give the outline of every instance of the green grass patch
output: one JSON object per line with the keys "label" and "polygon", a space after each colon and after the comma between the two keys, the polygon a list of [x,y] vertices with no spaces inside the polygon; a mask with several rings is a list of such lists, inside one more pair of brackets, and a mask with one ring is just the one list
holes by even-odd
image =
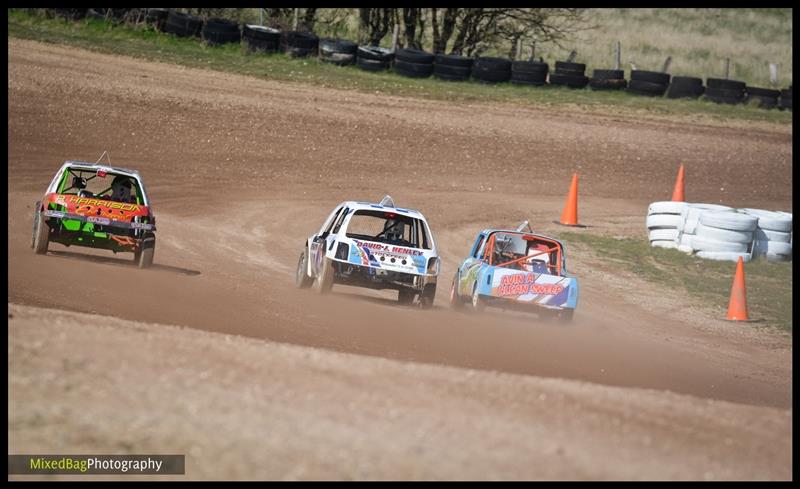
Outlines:
{"label": "green grass patch", "polygon": [[610,113],[634,112],[670,116],[700,115],[721,121],[733,119],[791,124],[791,113],[743,105],[731,106],[700,100],[671,100],[637,96],[621,92],[595,92],[588,89],[574,90],[558,87],[541,87],[519,86],[508,83],[492,85],[472,81],[462,82],[448,82],[435,79],[413,79],[402,77],[392,72],[376,73],[363,71],[353,66],[339,67],[324,63],[314,58],[293,59],[283,54],[263,54],[249,53],[239,44],[213,47],[207,46],[197,39],[180,38],[155,31],[151,28],[114,25],[103,20],[89,19],[74,22],[32,14],[21,10],[8,10],[8,36],[12,37],[73,46],[103,53],[125,55],[145,59],[247,75],[272,80],[301,82],[324,87],[460,102],[511,102],[539,106],[575,106]]}
{"label": "green grass patch", "polygon": [[[604,263],[630,272],[663,288],[666,294],[674,290],[685,291],[701,303],[717,309],[721,318],[725,317],[736,267],[736,263],[708,260],[687,255],[677,250],[651,247],[646,239],[609,237],[590,234],[567,232],[560,235],[566,242],[579,248],[583,247],[602,252]],[[788,332],[792,332],[792,262],[770,262],[760,258],[745,265],[745,277],[749,318],[760,320],[753,325],[775,327]]]}

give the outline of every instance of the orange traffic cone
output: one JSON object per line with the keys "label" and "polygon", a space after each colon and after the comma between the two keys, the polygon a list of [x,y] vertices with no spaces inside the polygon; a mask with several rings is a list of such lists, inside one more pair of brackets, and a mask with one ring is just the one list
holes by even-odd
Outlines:
{"label": "orange traffic cone", "polygon": [[574,172],[570,188],[565,204],[560,221],[555,222],[559,224],[569,226],[584,227],[578,224],[577,206],[578,204],[578,174]]}
{"label": "orange traffic cone", "polygon": [[749,321],[747,307],[743,259],[739,257],[736,270],[730,297],[729,305],[726,319],[733,321]]}
{"label": "orange traffic cone", "polygon": [[684,189],[684,165],[681,163],[674,189],[671,200],[678,202],[685,202]]}

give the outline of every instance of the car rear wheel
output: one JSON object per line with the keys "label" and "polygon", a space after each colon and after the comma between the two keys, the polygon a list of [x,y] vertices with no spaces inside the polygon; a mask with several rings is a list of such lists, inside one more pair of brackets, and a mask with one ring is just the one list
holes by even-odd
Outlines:
{"label": "car rear wheel", "polygon": [[304,249],[300,256],[295,279],[295,284],[297,288],[308,288],[312,283],[312,278],[308,276],[307,271],[307,249]]}
{"label": "car rear wheel", "polygon": [[472,308],[475,312],[483,312],[485,309],[485,301],[481,297],[478,291],[477,284],[473,291],[471,302]]}
{"label": "car rear wheel", "polygon": [[320,271],[313,284],[315,290],[322,295],[329,293],[331,291],[333,284],[333,271],[331,263],[329,259],[323,257]]}
{"label": "car rear wheel", "polygon": [[36,254],[46,254],[48,249],[50,229],[41,215],[37,213],[35,220],[35,226],[33,243],[33,247]]}
{"label": "car rear wheel", "polygon": [[407,305],[412,303],[416,293],[413,289],[405,288],[406,287],[398,289],[398,302],[403,305]]}
{"label": "car rear wheel", "polygon": [[422,292],[420,296],[420,302],[419,304],[421,309],[428,309],[432,307],[434,301],[436,289],[436,283],[425,285]]}
{"label": "car rear wheel", "polygon": [[153,241],[145,244],[139,251],[134,253],[134,261],[138,267],[143,269],[151,267],[153,262],[155,245]]}
{"label": "car rear wheel", "polygon": [[560,311],[557,315],[558,322],[563,323],[568,323],[572,322],[574,314],[574,309],[565,309]]}

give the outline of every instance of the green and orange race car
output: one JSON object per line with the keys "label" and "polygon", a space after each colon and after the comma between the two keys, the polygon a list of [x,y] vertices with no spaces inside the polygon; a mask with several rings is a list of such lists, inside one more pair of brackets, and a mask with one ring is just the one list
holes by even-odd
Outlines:
{"label": "green and orange race car", "polygon": [[32,247],[37,254],[46,254],[50,243],[54,242],[69,246],[81,246],[110,250],[114,252],[133,252],[134,262],[140,269],[152,266],[155,246],[155,217],[143,183],[138,171],[78,161],[66,161],[54,177],[41,200],[36,202],[34,215]]}

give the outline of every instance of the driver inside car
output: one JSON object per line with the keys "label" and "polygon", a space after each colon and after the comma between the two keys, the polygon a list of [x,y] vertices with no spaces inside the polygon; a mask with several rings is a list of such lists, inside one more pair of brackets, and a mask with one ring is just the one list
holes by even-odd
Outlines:
{"label": "driver inside car", "polygon": [[114,178],[111,188],[112,192],[110,199],[114,201],[129,203],[133,201],[133,197],[132,193],[133,185],[130,179],[127,177],[121,175]]}

